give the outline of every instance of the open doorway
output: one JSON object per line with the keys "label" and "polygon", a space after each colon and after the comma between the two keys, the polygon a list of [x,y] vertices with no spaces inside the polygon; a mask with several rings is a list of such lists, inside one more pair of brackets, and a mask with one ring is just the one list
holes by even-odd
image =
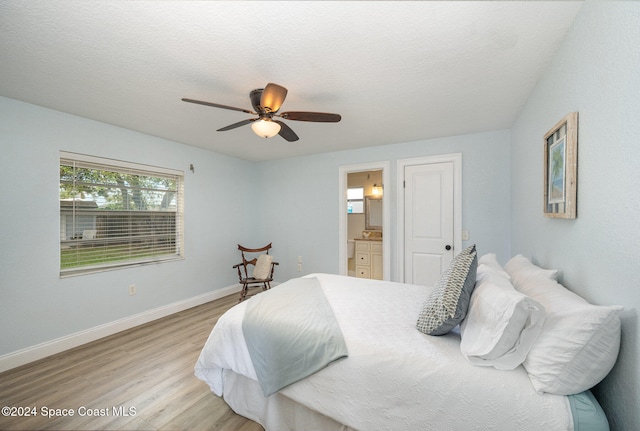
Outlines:
{"label": "open doorway", "polygon": [[363,164],[340,167],[339,188],[339,271],[340,275],[349,275],[355,277],[390,280],[390,245],[392,233],[390,229],[389,188],[385,189],[385,184],[389,184],[389,161]]}

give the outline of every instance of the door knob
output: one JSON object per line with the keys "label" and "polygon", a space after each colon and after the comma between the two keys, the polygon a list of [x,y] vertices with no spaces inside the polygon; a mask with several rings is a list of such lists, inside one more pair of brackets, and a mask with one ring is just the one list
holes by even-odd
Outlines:
{"label": "door knob", "polygon": [[449,251],[452,249],[451,245],[446,245],[445,248],[448,252]]}

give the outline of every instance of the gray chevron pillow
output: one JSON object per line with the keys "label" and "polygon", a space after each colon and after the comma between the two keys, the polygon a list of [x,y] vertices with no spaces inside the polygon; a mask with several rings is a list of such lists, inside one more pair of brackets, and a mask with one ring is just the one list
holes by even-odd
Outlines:
{"label": "gray chevron pillow", "polygon": [[475,286],[477,271],[477,254],[474,245],[469,247],[456,256],[449,266],[442,274],[440,279],[425,302],[417,322],[417,329],[428,335],[443,335],[449,332],[465,318],[469,305],[471,294]]}

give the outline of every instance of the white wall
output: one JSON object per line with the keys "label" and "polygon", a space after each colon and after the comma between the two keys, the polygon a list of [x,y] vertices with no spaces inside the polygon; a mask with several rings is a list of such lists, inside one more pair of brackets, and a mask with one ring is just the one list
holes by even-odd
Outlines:
{"label": "white wall", "polygon": [[[396,246],[395,229],[396,205],[396,163],[398,159],[461,152],[462,156],[463,201],[462,224],[471,234],[469,244],[476,243],[480,252],[494,252],[505,259],[509,254],[509,131],[490,132],[420,141],[265,162],[258,165],[259,182],[264,185],[259,197],[261,205],[266,209],[261,215],[262,230],[258,236],[262,242],[274,242],[274,255],[280,263],[275,276],[280,281],[314,272],[337,273],[339,268],[338,251],[341,241],[338,235],[338,178],[340,166],[383,161],[391,161],[391,184],[385,184],[385,201],[391,205],[391,232],[385,232],[385,241],[391,241],[392,280],[396,280],[395,267]],[[297,256],[303,257],[302,273],[297,272]]]}
{"label": "white wall", "polygon": [[[247,210],[254,194],[251,163],[85,119],[0,97],[0,177],[3,187],[0,220],[2,239],[0,246],[0,328],[0,356],[110,322],[190,298],[237,283],[232,267],[238,260],[236,244],[251,237],[245,226],[254,221]],[[185,174],[185,260],[59,279],[59,149],[182,170]],[[134,282],[137,286],[137,294],[129,297],[127,287]],[[192,162],[196,173],[188,171]]]}
{"label": "white wall", "polygon": [[[613,430],[640,430],[640,415],[638,408],[640,389],[638,310],[640,303],[640,254],[638,250],[640,243],[640,200],[637,195],[640,184],[640,49],[640,2],[586,2],[544,77],[538,84],[512,129],[511,169],[512,175],[511,203],[512,252],[525,254],[544,267],[561,268],[563,284],[596,304],[618,304],[626,307],[623,319],[622,346],[618,362],[611,374],[594,391],[608,415]],[[543,218],[543,153],[542,136],[563,116],[572,111],[579,111],[578,158],[578,217],[575,221]]]}

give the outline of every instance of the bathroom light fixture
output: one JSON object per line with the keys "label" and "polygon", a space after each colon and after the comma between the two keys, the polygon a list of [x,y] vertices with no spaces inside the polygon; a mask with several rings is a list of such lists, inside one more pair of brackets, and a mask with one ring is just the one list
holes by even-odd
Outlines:
{"label": "bathroom light fixture", "polygon": [[372,188],[372,194],[375,196],[382,196],[383,194],[383,187],[376,184],[374,184]]}
{"label": "bathroom light fixture", "polygon": [[270,138],[278,134],[281,128],[280,124],[270,120],[261,119],[254,122],[250,125],[255,134],[261,137],[266,138]]}

